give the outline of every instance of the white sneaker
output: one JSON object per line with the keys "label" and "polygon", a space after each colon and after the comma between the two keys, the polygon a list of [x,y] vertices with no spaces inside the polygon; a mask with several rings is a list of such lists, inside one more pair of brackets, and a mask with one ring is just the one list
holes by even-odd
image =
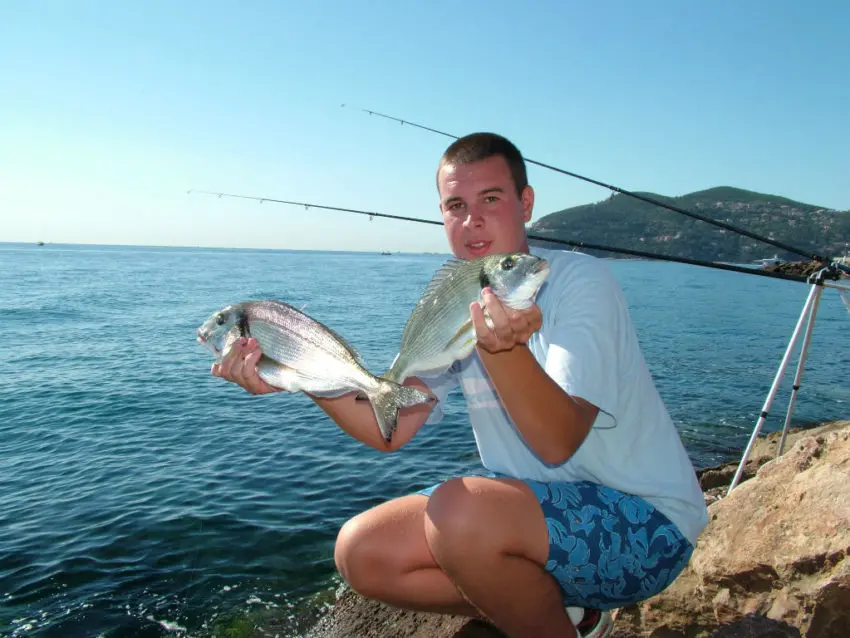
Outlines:
{"label": "white sneaker", "polygon": [[606,610],[587,609],[579,607],[567,607],[566,610],[568,615],[576,628],[580,638],[604,638],[610,635],[613,630],[613,619],[611,613]]}

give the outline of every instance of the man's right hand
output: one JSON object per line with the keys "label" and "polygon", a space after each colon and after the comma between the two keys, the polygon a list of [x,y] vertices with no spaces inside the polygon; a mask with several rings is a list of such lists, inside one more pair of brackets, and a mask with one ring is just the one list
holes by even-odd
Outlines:
{"label": "man's right hand", "polygon": [[263,354],[256,339],[251,338],[247,339],[243,337],[233,343],[228,353],[220,363],[214,363],[210,369],[213,376],[220,377],[239,385],[254,395],[283,391],[261,380],[255,367]]}

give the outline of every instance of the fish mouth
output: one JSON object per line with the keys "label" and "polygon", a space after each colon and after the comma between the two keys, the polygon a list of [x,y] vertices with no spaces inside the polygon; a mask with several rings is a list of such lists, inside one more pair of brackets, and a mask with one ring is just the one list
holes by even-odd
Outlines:
{"label": "fish mouth", "polygon": [[549,268],[549,264],[546,260],[541,258],[540,260],[535,263],[532,269],[532,273],[539,274],[544,272],[548,272]]}
{"label": "fish mouth", "polygon": [[202,346],[210,351],[217,356],[221,353],[219,349],[215,344],[215,343],[209,340],[210,335],[204,332],[199,329],[197,333],[196,341]]}

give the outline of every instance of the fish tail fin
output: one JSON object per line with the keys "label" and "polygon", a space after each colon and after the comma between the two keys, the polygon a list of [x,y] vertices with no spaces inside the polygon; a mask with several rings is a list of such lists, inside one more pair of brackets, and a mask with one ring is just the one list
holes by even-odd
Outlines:
{"label": "fish tail fin", "polygon": [[391,367],[383,374],[379,378],[395,384],[400,384],[404,381],[398,378],[397,372]]}
{"label": "fish tail fin", "polygon": [[397,425],[399,410],[404,407],[409,407],[422,404],[434,404],[438,399],[432,394],[413,387],[399,385],[394,382],[382,381],[376,390],[368,394],[381,434],[386,442],[390,442]]}

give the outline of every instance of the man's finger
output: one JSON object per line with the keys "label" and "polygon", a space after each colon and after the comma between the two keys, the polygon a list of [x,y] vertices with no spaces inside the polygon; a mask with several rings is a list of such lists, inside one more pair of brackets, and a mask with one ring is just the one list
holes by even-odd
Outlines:
{"label": "man's finger", "polygon": [[234,363],[240,360],[242,356],[241,351],[241,347],[234,344],[233,348],[218,366],[220,376],[227,379],[230,379],[232,375],[232,370]]}
{"label": "man's finger", "polygon": [[484,313],[482,307],[476,300],[469,305],[470,318],[472,322],[475,336],[476,342],[483,345],[490,337],[491,333],[490,329],[485,320]]}
{"label": "man's finger", "polygon": [[491,293],[484,295],[486,307],[492,323],[492,330],[499,341],[504,343],[508,348],[510,343],[515,339],[515,333],[511,318],[504,307],[496,296]]}
{"label": "man's finger", "polygon": [[486,323],[484,316],[483,308],[478,301],[476,301],[471,303],[469,307],[470,317],[475,328],[476,336],[481,337],[489,328]]}
{"label": "man's finger", "polygon": [[243,387],[250,392],[254,394],[263,394],[275,391],[277,390],[260,378],[257,369],[257,365],[263,354],[256,340],[250,339],[246,348],[247,353],[244,358],[241,368],[240,375]]}
{"label": "man's finger", "polygon": [[502,325],[510,322],[510,319],[507,314],[504,307],[498,297],[489,290],[489,288],[485,288],[482,295],[483,302],[492,321],[495,326]]}
{"label": "man's finger", "polygon": [[252,381],[256,378],[259,379],[256,367],[262,355],[262,351],[257,349],[252,351],[251,351],[244,357],[242,371],[243,376]]}

